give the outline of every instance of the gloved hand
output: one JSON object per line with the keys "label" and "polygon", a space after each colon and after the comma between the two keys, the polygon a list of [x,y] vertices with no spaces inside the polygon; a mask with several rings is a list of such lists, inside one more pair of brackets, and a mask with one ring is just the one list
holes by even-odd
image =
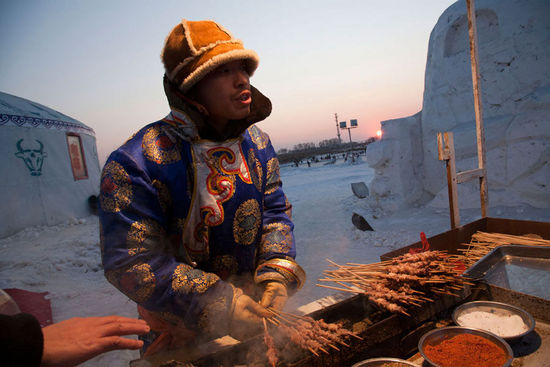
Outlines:
{"label": "gloved hand", "polygon": [[229,334],[237,339],[242,340],[248,336],[250,336],[260,329],[263,316],[264,317],[269,317],[273,315],[267,310],[248,296],[244,294],[239,288],[235,288],[235,292],[233,300],[233,311],[231,315],[231,321]]}
{"label": "gloved hand", "polygon": [[288,298],[287,288],[283,283],[275,281],[271,281],[264,284],[264,291],[260,303],[263,307],[267,308],[271,307],[277,310],[282,310],[286,303]]}

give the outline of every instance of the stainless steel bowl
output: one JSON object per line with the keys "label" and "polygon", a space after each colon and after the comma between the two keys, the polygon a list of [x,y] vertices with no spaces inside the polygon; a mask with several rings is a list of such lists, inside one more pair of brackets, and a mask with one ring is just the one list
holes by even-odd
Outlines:
{"label": "stainless steel bowl", "polygon": [[384,364],[393,363],[399,363],[403,365],[404,366],[408,366],[419,367],[418,365],[402,359],[396,358],[385,357],[382,357],[378,358],[373,358],[362,361],[351,366],[354,367],[374,367],[383,366]]}
{"label": "stainless steel bowl", "polygon": [[418,349],[423,358],[432,366],[440,366],[428,358],[425,353],[425,347],[429,345],[435,345],[439,344],[445,340],[461,334],[468,334],[480,336],[492,342],[505,352],[507,357],[507,362],[501,367],[509,367],[513,360],[513,353],[511,348],[506,341],[494,334],[478,329],[456,326],[452,326],[448,327],[438,328],[428,332],[421,337],[418,344]]}
{"label": "stainless steel bowl", "polygon": [[519,334],[508,336],[501,335],[494,333],[510,343],[513,343],[519,340],[524,336],[530,333],[535,327],[535,320],[530,314],[521,308],[505,303],[490,301],[475,301],[462,304],[455,309],[452,314],[452,318],[455,324],[460,326],[480,329],[489,331],[481,325],[469,325],[458,321],[459,317],[468,313],[475,311],[479,311],[495,313],[503,315],[517,315],[522,319],[528,330]]}

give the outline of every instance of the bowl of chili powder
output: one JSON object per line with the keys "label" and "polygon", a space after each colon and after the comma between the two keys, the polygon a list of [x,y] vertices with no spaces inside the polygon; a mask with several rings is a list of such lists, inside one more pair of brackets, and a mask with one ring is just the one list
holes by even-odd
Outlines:
{"label": "bowl of chili powder", "polygon": [[510,366],[513,360],[513,353],[511,348],[505,340],[494,334],[483,330],[473,328],[454,326],[433,329],[423,335],[419,341],[418,348],[421,355],[431,366],[444,367],[506,367]]}

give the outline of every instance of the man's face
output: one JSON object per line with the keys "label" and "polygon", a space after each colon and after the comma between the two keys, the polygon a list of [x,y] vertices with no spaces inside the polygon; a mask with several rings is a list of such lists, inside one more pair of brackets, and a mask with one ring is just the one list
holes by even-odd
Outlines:
{"label": "man's face", "polygon": [[207,75],[197,83],[193,89],[193,98],[208,110],[210,117],[209,121],[214,125],[213,127],[219,131],[223,130],[229,120],[238,120],[246,117],[250,112],[251,96],[249,78],[246,68],[245,60],[235,60],[222,65]]}

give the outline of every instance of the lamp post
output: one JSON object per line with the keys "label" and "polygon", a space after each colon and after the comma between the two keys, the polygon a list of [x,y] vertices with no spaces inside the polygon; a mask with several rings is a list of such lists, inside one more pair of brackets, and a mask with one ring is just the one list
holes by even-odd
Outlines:
{"label": "lamp post", "polygon": [[340,132],[338,128],[338,117],[336,112],[335,114],[335,118],[337,130],[338,143],[341,144],[341,139]]}
{"label": "lamp post", "polygon": [[357,128],[358,126],[358,124],[357,119],[351,119],[350,121],[350,125],[348,128],[346,120],[339,123],[340,127],[340,129],[347,129],[348,131],[349,138],[350,144],[350,150],[351,148],[351,142],[352,144],[351,135],[351,129],[353,128]]}

